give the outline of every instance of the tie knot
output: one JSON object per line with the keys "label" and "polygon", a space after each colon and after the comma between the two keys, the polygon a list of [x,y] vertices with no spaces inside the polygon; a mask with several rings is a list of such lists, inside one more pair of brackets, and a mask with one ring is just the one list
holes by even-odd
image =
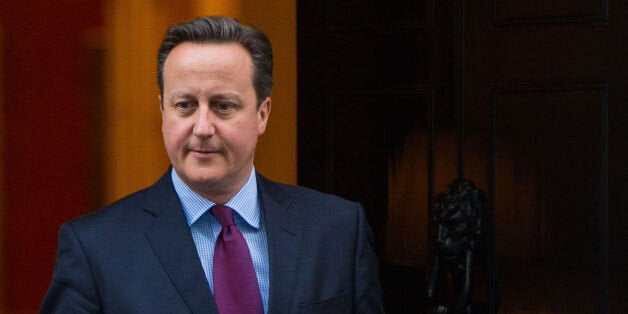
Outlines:
{"label": "tie knot", "polygon": [[233,210],[229,207],[224,205],[214,205],[210,210],[211,214],[215,216],[219,221],[222,227],[226,227],[232,225],[234,225]]}

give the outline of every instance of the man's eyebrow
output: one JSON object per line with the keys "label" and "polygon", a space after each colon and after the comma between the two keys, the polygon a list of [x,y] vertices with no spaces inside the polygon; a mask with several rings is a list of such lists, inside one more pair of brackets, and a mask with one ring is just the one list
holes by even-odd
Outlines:
{"label": "man's eyebrow", "polygon": [[[240,94],[231,92],[223,92],[225,93],[220,93],[214,94],[210,96],[210,100],[239,100],[241,99]],[[173,101],[179,99],[192,99],[197,97],[199,96],[193,93],[187,92],[180,91],[182,92],[175,92],[171,94],[170,100]]]}
{"label": "man's eyebrow", "polygon": [[226,99],[228,100],[237,99],[235,100],[240,99],[240,95],[236,93],[227,92],[225,93],[219,93],[211,96],[211,99]]}
{"label": "man's eyebrow", "polygon": [[178,99],[182,99],[180,98],[187,99],[192,98],[195,96],[191,93],[185,92],[176,92],[171,95],[171,100]]}

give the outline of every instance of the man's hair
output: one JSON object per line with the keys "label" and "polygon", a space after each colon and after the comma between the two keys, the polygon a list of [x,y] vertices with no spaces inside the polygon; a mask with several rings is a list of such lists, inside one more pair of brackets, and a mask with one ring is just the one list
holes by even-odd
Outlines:
{"label": "man's hair", "polygon": [[206,43],[237,43],[247,50],[251,57],[253,65],[252,74],[252,81],[255,88],[258,106],[266,97],[270,96],[273,84],[272,72],[273,68],[273,60],[271,43],[267,36],[261,31],[252,26],[244,25],[232,18],[221,16],[205,16],[183,23],[170,26],[167,30],[158,52],[157,61],[157,79],[161,94],[163,95],[164,89],[163,74],[165,62],[171,50],[183,42]]}

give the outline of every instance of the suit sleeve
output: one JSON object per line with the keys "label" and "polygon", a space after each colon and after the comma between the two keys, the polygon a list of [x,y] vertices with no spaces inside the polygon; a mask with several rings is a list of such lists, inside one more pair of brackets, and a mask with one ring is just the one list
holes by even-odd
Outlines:
{"label": "suit sleeve", "polygon": [[71,224],[64,224],[59,231],[58,249],[52,281],[42,303],[40,310],[40,314],[59,313],[100,313],[98,295],[87,256]]}
{"label": "suit sleeve", "polygon": [[365,215],[363,207],[357,203],[358,211],[358,233],[356,239],[355,280],[354,313],[384,313],[382,298],[382,293],[379,278],[377,257],[374,250],[373,235]]}

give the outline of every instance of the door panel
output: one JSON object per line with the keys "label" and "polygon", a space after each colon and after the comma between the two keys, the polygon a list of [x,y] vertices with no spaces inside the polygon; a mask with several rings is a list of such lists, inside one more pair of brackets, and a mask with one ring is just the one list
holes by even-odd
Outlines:
{"label": "door panel", "polygon": [[608,209],[604,206],[605,192],[600,188],[604,170],[602,162],[607,156],[603,149],[607,140],[602,127],[607,125],[606,86],[581,85],[554,89],[543,87],[515,86],[493,90],[493,125],[492,140],[494,144],[494,187],[495,256],[501,299],[501,310],[507,313],[523,308],[544,309],[552,313],[593,313],[598,311],[603,297],[600,288],[603,282],[600,249],[603,243],[602,218]]}
{"label": "door panel", "polygon": [[515,1],[514,0],[492,0],[491,3],[495,24],[503,26],[505,25],[551,23],[607,22],[608,0],[583,1],[563,0],[548,1],[540,0]]}

